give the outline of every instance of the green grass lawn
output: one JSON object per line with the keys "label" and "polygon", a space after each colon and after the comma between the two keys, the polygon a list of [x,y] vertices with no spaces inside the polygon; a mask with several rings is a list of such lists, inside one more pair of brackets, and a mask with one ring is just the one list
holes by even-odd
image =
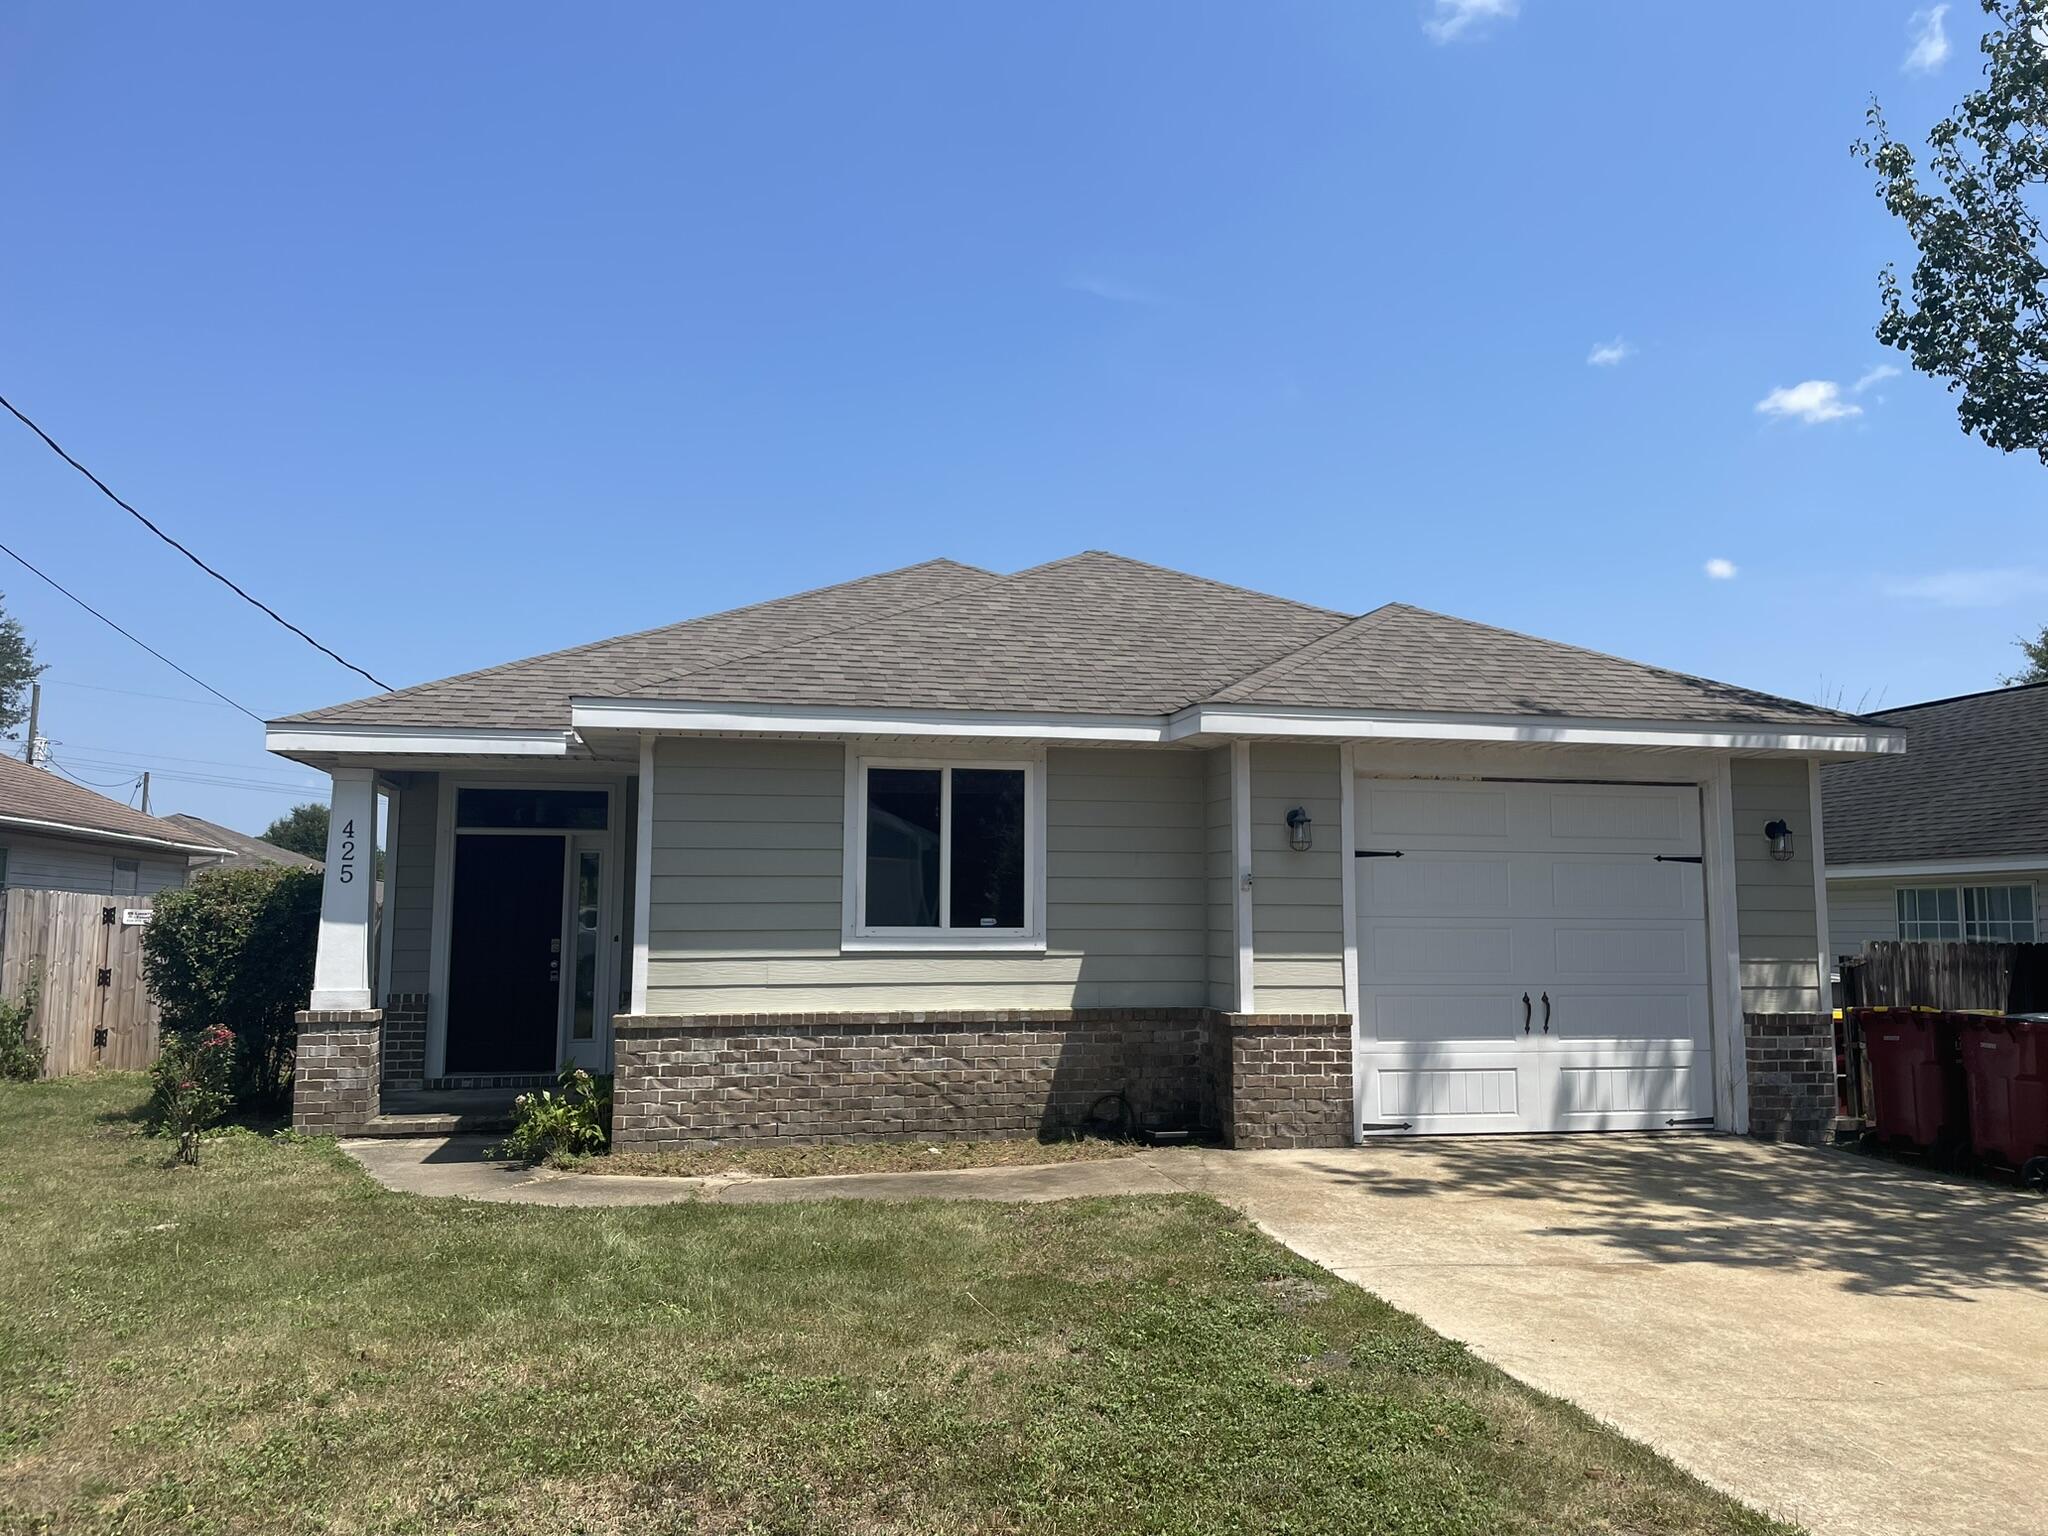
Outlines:
{"label": "green grass lawn", "polygon": [[130,1117],[143,1092],[137,1078],[0,1087],[0,1532],[646,1532],[985,1533],[1758,1532],[1778,1529],[1562,1405],[1522,1389],[1408,1318],[1292,1257],[1216,1204],[1196,1198],[1101,1200],[1044,1205],[834,1203],[578,1210],[424,1200],[381,1191],[330,1144],[236,1133],[208,1142],[199,1169],[175,1168]]}
{"label": "green grass lawn", "polygon": [[600,1175],[663,1176],[698,1176],[731,1173],[773,1178],[997,1167],[1023,1167],[1116,1159],[1147,1151],[1170,1156],[1170,1150],[1099,1137],[1074,1137],[1057,1139],[956,1140],[941,1142],[882,1142],[838,1145],[801,1143],[650,1152],[621,1151],[591,1157],[565,1156],[552,1159],[552,1165],[563,1170]]}

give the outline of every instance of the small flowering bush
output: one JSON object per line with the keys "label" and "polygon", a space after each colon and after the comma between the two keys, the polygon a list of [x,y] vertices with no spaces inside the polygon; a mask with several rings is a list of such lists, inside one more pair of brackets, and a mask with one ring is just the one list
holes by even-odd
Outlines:
{"label": "small flowering bush", "polygon": [[512,1132],[493,1151],[494,1156],[534,1162],[559,1154],[588,1155],[604,1151],[609,1145],[613,1078],[594,1075],[581,1068],[566,1068],[558,1080],[558,1091],[545,1089],[519,1095],[515,1102],[515,1123]]}
{"label": "small flowering bush", "polygon": [[32,961],[20,999],[12,1002],[0,1000],[0,1079],[30,1081],[40,1076],[44,1060],[43,1045],[34,1032],[33,1021],[40,997],[42,979],[39,966]]}
{"label": "small flowering bush", "polygon": [[218,1124],[235,1102],[236,1054],[234,1033],[225,1026],[215,1026],[193,1033],[166,1032],[162,1038],[158,1059],[151,1069],[152,1091],[149,1107],[150,1119],[161,1131],[178,1137],[178,1161],[188,1164],[198,1163],[200,1132]]}

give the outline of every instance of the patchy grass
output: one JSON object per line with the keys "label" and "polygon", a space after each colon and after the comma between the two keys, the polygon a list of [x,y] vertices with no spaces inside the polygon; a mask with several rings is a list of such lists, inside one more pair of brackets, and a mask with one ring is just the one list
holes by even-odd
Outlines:
{"label": "patchy grass", "polygon": [[328,1143],[240,1133],[209,1140],[198,1169],[176,1168],[131,1119],[141,1081],[112,1077],[0,1088],[0,1531],[83,1533],[812,1533],[1156,1533],[1366,1536],[1370,1533],[1760,1533],[1779,1529],[1567,1407],[1521,1388],[1405,1316],[1285,1253],[1218,1205],[1195,1197],[1095,1200],[1041,1205],[820,1203],[578,1210],[426,1200],[382,1191]]}
{"label": "patchy grass", "polygon": [[693,1176],[733,1173],[772,1178],[924,1171],[967,1168],[1035,1166],[1109,1160],[1160,1149],[1133,1142],[1091,1137],[1044,1140],[1023,1139],[829,1145],[753,1145],[665,1152],[615,1152],[592,1157],[562,1156],[549,1160],[555,1168],[598,1175]]}

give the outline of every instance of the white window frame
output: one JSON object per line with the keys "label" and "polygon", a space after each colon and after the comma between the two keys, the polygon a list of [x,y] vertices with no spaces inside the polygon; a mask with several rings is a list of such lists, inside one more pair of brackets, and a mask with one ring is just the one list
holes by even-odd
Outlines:
{"label": "white window frame", "polygon": [[[1046,797],[1044,752],[984,756],[975,754],[907,755],[850,751],[847,759],[841,949],[847,952],[1043,952],[1045,948]],[[951,772],[958,768],[1021,771],[1025,777],[1024,924],[1017,929],[953,929],[945,926],[950,907],[951,843]],[[867,787],[870,768],[941,770],[940,926],[929,928],[875,927],[864,923],[867,861]]]}
{"label": "white window frame", "polygon": [[[1893,888],[1893,912],[1895,928],[1901,940],[1909,942],[1905,937],[1906,921],[1900,915],[1900,902],[1907,891],[1951,891],[1955,894],[1958,934],[1955,940],[1929,940],[1924,942],[2035,942],[2041,939],[2042,925],[2038,887],[2033,881],[1975,880],[1971,881],[1902,883]],[[2030,940],[1995,939],[1970,939],[1969,891],[1988,891],[1993,889],[2024,890],[2028,893],[2034,938]]]}

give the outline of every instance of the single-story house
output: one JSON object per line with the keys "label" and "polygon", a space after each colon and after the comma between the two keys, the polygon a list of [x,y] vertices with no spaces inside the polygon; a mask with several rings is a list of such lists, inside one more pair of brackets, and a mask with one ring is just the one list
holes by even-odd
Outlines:
{"label": "single-story house", "polygon": [[2048,683],[2001,688],[1887,710],[1872,719],[1911,734],[1912,753],[1834,764],[1823,774],[1829,931],[1836,957],[1856,955],[1871,940],[1935,940],[2038,941],[2042,936],[2041,890],[2048,870]]}
{"label": "single-story house", "polygon": [[46,770],[10,757],[0,757],[0,887],[59,890],[104,895],[144,895],[185,884],[192,867],[218,859],[225,852],[212,837],[167,820],[141,813]]}
{"label": "single-story house", "polygon": [[321,861],[301,853],[186,813],[174,813],[164,819],[186,829],[197,838],[211,842],[226,852],[203,867],[216,868],[264,868],[275,867],[320,869]]}
{"label": "single-story house", "polygon": [[[378,1113],[380,1093],[520,1087],[572,1063],[616,1073],[616,1143],[665,1147],[742,1139],[1025,1134],[1099,1118],[1208,1131],[1240,1145],[1331,1144],[1379,1134],[1703,1127],[1815,1134],[1833,1118],[1833,1034],[1821,994],[1828,944],[1820,867],[1820,764],[1904,749],[1898,727],[1396,604],[1348,614],[1092,551],[1006,576],[942,560],[269,722],[269,749],[333,776],[332,829],[314,994],[302,1022],[296,1117],[308,1129],[350,1129]],[[391,796],[389,920],[373,957],[367,870],[379,792]]]}

